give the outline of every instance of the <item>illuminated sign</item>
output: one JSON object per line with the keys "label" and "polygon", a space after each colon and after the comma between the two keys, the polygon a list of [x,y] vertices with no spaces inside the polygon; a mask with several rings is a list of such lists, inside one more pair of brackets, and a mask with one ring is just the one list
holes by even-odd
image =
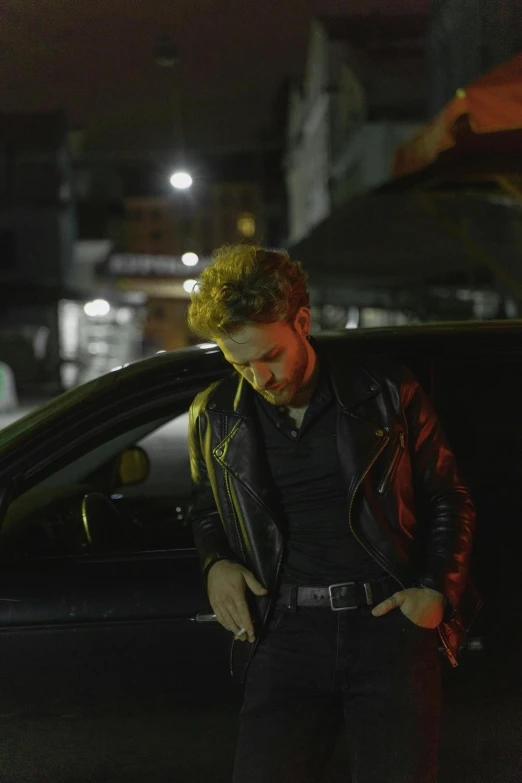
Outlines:
{"label": "illuminated sign", "polygon": [[[152,255],[142,254],[112,254],[98,269],[98,273],[103,276],[110,277],[136,277],[155,278],[186,277],[187,269],[180,256]],[[206,258],[199,258],[198,269],[207,266],[209,262]]]}

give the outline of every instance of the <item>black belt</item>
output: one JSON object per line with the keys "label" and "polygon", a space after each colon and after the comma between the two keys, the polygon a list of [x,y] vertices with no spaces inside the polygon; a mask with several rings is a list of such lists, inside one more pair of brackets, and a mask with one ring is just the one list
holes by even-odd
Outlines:
{"label": "black belt", "polygon": [[328,607],[333,611],[355,609],[361,606],[371,606],[379,603],[403,588],[396,580],[390,578],[371,582],[348,582],[335,584],[327,586],[307,586],[287,584],[283,583],[280,587],[276,600],[276,606],[295,610],[298,607]]}

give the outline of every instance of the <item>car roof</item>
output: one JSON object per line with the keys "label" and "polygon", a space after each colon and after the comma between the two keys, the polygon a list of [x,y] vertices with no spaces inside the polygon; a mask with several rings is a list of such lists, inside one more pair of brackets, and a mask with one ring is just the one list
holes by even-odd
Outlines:
{"label": "car roof", "polygon": [[[390,356],[408,356],[417,354],[421,348],[425,355],[468,355],[470,350],[484,353],[505,353],[522,352],[522,320],[448,322],[377,328],[350,329],[321,332],[313,335],[319,344],[329,345],[335,350],[348,350],[357,354],[369,353],[373,354],[384,353]],[[193,375],[211,379],[229,368],[216,344],[202,343],[194,346],[170,352],[164,352],[115,369],[111,372],[68,391],[42,405],[0,431],[0,451],[8,443],[21,439],[55,419],[73,415],[75,409],[95,401],[117,389],[123,393],[134,387],[139,388],[157,383],[173,383]]]}

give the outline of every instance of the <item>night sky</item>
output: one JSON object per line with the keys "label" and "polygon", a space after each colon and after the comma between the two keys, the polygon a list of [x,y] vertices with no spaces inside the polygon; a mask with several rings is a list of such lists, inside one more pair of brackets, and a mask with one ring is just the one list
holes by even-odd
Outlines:
{"label": "night sky", "polygon": [[239,149],[255,145],[261,131],[270,126],[276,91],[284,78],[303,74],[311,13],[345,14],[356,12],[419,10],[428,6],[428,0],[254,0],[31,0],[2,0],[0,7],[0,77],[1,111],[10,112],[66,108],[72,125],[87,128],[90,146],[111,149],[164,148],[173,126],[174,72],[160,69],[154,60],[157,37],[168,31],[173,36],[180,54],[178,76],[181,86],[185,138],[187,147]]}

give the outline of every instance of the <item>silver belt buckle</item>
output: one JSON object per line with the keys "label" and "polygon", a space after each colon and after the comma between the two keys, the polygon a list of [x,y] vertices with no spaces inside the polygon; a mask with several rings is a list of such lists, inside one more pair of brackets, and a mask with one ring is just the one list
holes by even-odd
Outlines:
{"label": "silver belt buckle", "polygon": [[332,594],[332,590],[333,588],[349,586],[355,585],[356,583],[352,581],[352,582],[341,583],[329,585],[328,589],[329,593],[329,598],[332,611],[343,611],[355,609],[358,607],[335,607],[334,602],[335,598]]}
{"label": "silver belt buckle", "polygon": [[[359,607],[334,607],[334,598],[332,594],[332,589],[338,587],[351,586],[357,583],[352,581],[352,582],[333,584],[328,587],[330,603],[332,611],[340,611],[351,610]],[[364,587],[366,602],[369,606],[373,604],[373,597],[370,583],[364,583]]]}

